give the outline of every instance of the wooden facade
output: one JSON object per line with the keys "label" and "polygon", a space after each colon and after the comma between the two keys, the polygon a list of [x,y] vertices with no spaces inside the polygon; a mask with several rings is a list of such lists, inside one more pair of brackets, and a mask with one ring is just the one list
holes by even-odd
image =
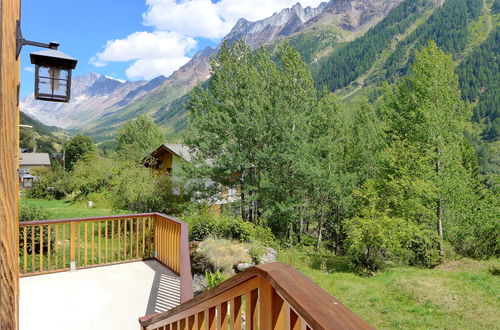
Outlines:
{"label": "wooden facade", "polygon": [[17,170],[19,162],[19,114],[18,93],[20,81],[20,65],[16,55],[16,28],[17,22],[20,18],[20,0],[0,0],[0,7],[0,132],[0,261],[0,329],[18,329],[19,270],[18,261],[18,179]]}

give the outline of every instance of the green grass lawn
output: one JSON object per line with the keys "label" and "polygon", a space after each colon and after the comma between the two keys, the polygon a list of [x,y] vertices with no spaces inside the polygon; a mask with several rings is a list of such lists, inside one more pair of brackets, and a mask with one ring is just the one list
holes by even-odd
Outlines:
{"label": "green grass lawn", "polygon": [[74,202],[70,200],[51,200],[29,199],[20,199],[20,205],[35,205],[40,207],[47,211],[49,218],[47,219],[69,219],[87,217],[102,216],[131,213],[125,210],[118,210],[99,206],[98,204],[92,208],[88,208],[84,202]]}
{"label": "green grass lawn", "polygon": [[279,253],[280,261],[289,264],[302,272],[317,284],[326,290],[349,308],[376,328],[383,329],[409,328],[414,329],[500,329],[500,277],[493,275],[487,270],[495,266],[498,270],[500,266],[500,260],[484,261],[462,260],[446,263],[434,269],[424,269],[413,267],[395,267],[368,278],[361,277],[350,272],[346,259],[325,254],[298,252],[292,250]]}

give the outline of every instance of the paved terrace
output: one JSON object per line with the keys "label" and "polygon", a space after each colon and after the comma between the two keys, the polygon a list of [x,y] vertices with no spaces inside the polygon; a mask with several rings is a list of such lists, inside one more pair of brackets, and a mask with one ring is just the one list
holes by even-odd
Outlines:
{"label": "paved terrace", "polygon": [[155,260],[149,260],[123,264],[82,269],[72,272],[65,272],[20,278],[20,330],[41,329],[61,330],[122,329],[131,329],[135,330],[139,328],[138,317],[152,314],[168,310],[178,305],[180,300],[180,278]]}

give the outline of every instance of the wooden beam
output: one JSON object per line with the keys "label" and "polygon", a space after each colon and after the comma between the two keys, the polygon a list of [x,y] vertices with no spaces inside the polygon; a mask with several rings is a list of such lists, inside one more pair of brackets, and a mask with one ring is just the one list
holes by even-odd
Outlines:
{"label": "wooden beam", "polygon": [[20,66],[19,61],[16,57],[16,33],[17,23],[20,19],[20,0],[1,0],[0,5],[0,165],[0,296],[0,329],[18,329],[19,265],[18,261],[19,255],[18,210],[18,201],[19,191],[18,182],[19,152],[19,115],[18,92],[20,84]]}

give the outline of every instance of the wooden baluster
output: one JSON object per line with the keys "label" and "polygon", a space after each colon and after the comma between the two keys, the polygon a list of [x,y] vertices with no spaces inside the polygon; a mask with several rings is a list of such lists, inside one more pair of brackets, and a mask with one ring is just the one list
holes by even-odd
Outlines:
{"label": "wooden baluster", "polygon": [[241,306],[241,296],[232,299],[230,306],[230,329],[233,330],[240,330],[242,329]]}
{"label": "wooden baluster", "polygon": [[192,315],[188,317],[187,322],[187,329],[190,330],[194,330],[195,328],[195,315]]}
{"label": "wooden baluster", "polygon": [[91,265],[95,263],[95,253],[94,255],[95,247],[95,241],[94,243],[95,235],[95,221],[92,221],[91,224],[91,263],[90,263]]}
{"label": "wooden baluster", "polygon": [[171,329],[172,330],[178,330],[178,322],[175,322],[170,325]]}
{"label": "wooden baluster", "polygon": [[187,326],[186,322],[187,323],[185,318],[184,318],[180,320],[179,321],[179,330],[186,330],[186,324]]}
{"label": "wooden baluster", "polygon": [[47,269],[50,270],[51,268],[51,225],[47,225],[47,233],[48,231],[47,240],[48,240],[47,244],[48,248],[47,255]]}
{"label": "wooden baluster", "polygon": [[283,300],[266,280],[260,278],[260,324],[261,328],[266,329],[284,329],[286,325],[286,307]]}
{"label": "wooden baluster", "polygon": [[158,217],[156,217],[154,221],[154,226],[153,226],[155,230],[153,238],[153,251],[156,251],[156,254],[154,254],[154,257],[159,258],[157,259],[161,260],[159,254],[158,250],[159,244],[159,236],[157,228],[159,223]]}
{"label": "wooden baluster", "polygon": [[87,244],[88,231],[87,230],[87,222],[85,222],[84,225],[84,260],[83,264],[86,265],[88,264]]}
{"label": "wooden baluster", "polygon": [[105,234],[104,232],[105,240],[105,263],[108,263],[108,226],[110,222],[111,221],[106,221],[104,222],[105,226]]}
{"label": "wooden baluster", "polygon": [[255,289],[245,295],[245,314],[246,330],[254,330],[258,329],[258,315],[257,311],[258,293],[258,289]]}
{"label": "wooden baluster", "polygon": [[292,330],[301,330],[301,320],[299,317],[291,307],[286,303],[286,307],[287,311],[286,313],[287,317],[287,322],[286,328]]}
{"label": "wooden baluster", "polygon": [[110,224],[111,222],[111,262],[114,262],[114,239],[115,241],[114,231],[115,221],[111,221]]}
{"label": "wooden baluster", "polygon": [[217,329],[220,330],[227,330],[228,328],[228,304],[227,302],[223,302],[217,306]]}
{"label": "wooden baluster", "polygon": [[35,230],[35,226],[30,226],[31,230],[31,261],[32,265],[31,268],[31,272],[35,272],[35,234],[36,236]]}
{"label": "wooden baluster", "polygon": [[143,217],[142,220],[142,228],[141,226],[142,234],[142,253],[141,255],[144,259],[145,255],[145,224],[146,218]]}
{"label": "wooden baluster", "polygon": [[98,264],[102,263],[101,262],[101,225],[102,225],[101,221],[99,221],[97,222],[98,234]]}
{"label": "wooden baluster", "polygon": [[63,232],[62,230],[62,234],[61,232],[63,247],[62,245],[63,260],[63,264],[62,268],[66,268],[66,226],[65,222],[62,226]]}
{"label": "wooden baluster", "polygon": [[118,220],[117,237],[117,261],[121,260],[120,259],[120,246],[121,248],[120,241],[120,235],[121,229],[120,231],[121,225],[121,219]]}
{"label": "wooden baluster", "polygon": [[28,233],[26,225],[23,229],[24,230],[23,245],[23,272],[26,273],[27,271],[27,231]]}
{"label": "wooden baluster", "polygon": [[127,219],[124,219],[124,223],[123,240],[124,241],[123,248],[123,259],[124,261],[127,260],[127,221],[128,223]]}
{"label": "wooden baluster", "polygon": [[59,265],[59,257],[58,259],[59,251],[59,225],[56,224],[55,227],[55,261],[56,269],[60,269],[61,268]]}
{"label": "wooden baluster", "polygon": [[177,272],[181,271],[180,270],[180,262],[181,264],[180,255],[180,225],[177,224],[175,225],[176,229],[176,236],[175,241],[176,251],[175,253],[176,261],[175,263]]}
{"label": "wooden baluster", "polygon": [[[74,263],[76,263],[75,256],[76,248],[75,244],[76,238],[75,226],[75,222],[71,222],[70,225],[70,263]],[[71,264],[70,264],[70,268],[71,268]]]}
{"label": "wooden baluster", "polygon": [[135,228],[136,240],[135,244],[136,254],[136,259],[139,259],[139,218],[136,218],[135,221]]}
{"label": "wooden baluster", "polygon": [[211,330],[216,330],[217,326],[216,317],[216,308],[214,307],[212,307],[208,309],[208,329]]}
{"label": "wooden baluster", "polygon": [[79,222],[75,224],[76,228],[76,246],[75,251],[76,257],[76,261],[78,265],[81,265],[81,222]]}
{"label": "wooden baluster", "polygon": [[154,228],[156,221],[155,217],[150,217],[148,223],[148,231],[149,235],[148,242],[148,251],[149,257],[155,256],[154,255],[154,250],[155,248],[154,243],[156,238],[156,234]]}
{"label": "wooden baluster", "polygon": [[40,272],[43,271],[43,244],[44,240],[43,235],[43,226],[41,225],[37,227],[39,227],[39,270]]}
{"label": "wooden baluster", "polygon": [[130,260],[134,259],[133,258],[133,226],[133,219],[130,219],[130,250]]}
{"label": "wooden baluster", "polygon": [[196,324],[195,329],[200,330],[206,330],[207,326],[207,324],[205,316],[205,311],[197,313],[196,318]]}

